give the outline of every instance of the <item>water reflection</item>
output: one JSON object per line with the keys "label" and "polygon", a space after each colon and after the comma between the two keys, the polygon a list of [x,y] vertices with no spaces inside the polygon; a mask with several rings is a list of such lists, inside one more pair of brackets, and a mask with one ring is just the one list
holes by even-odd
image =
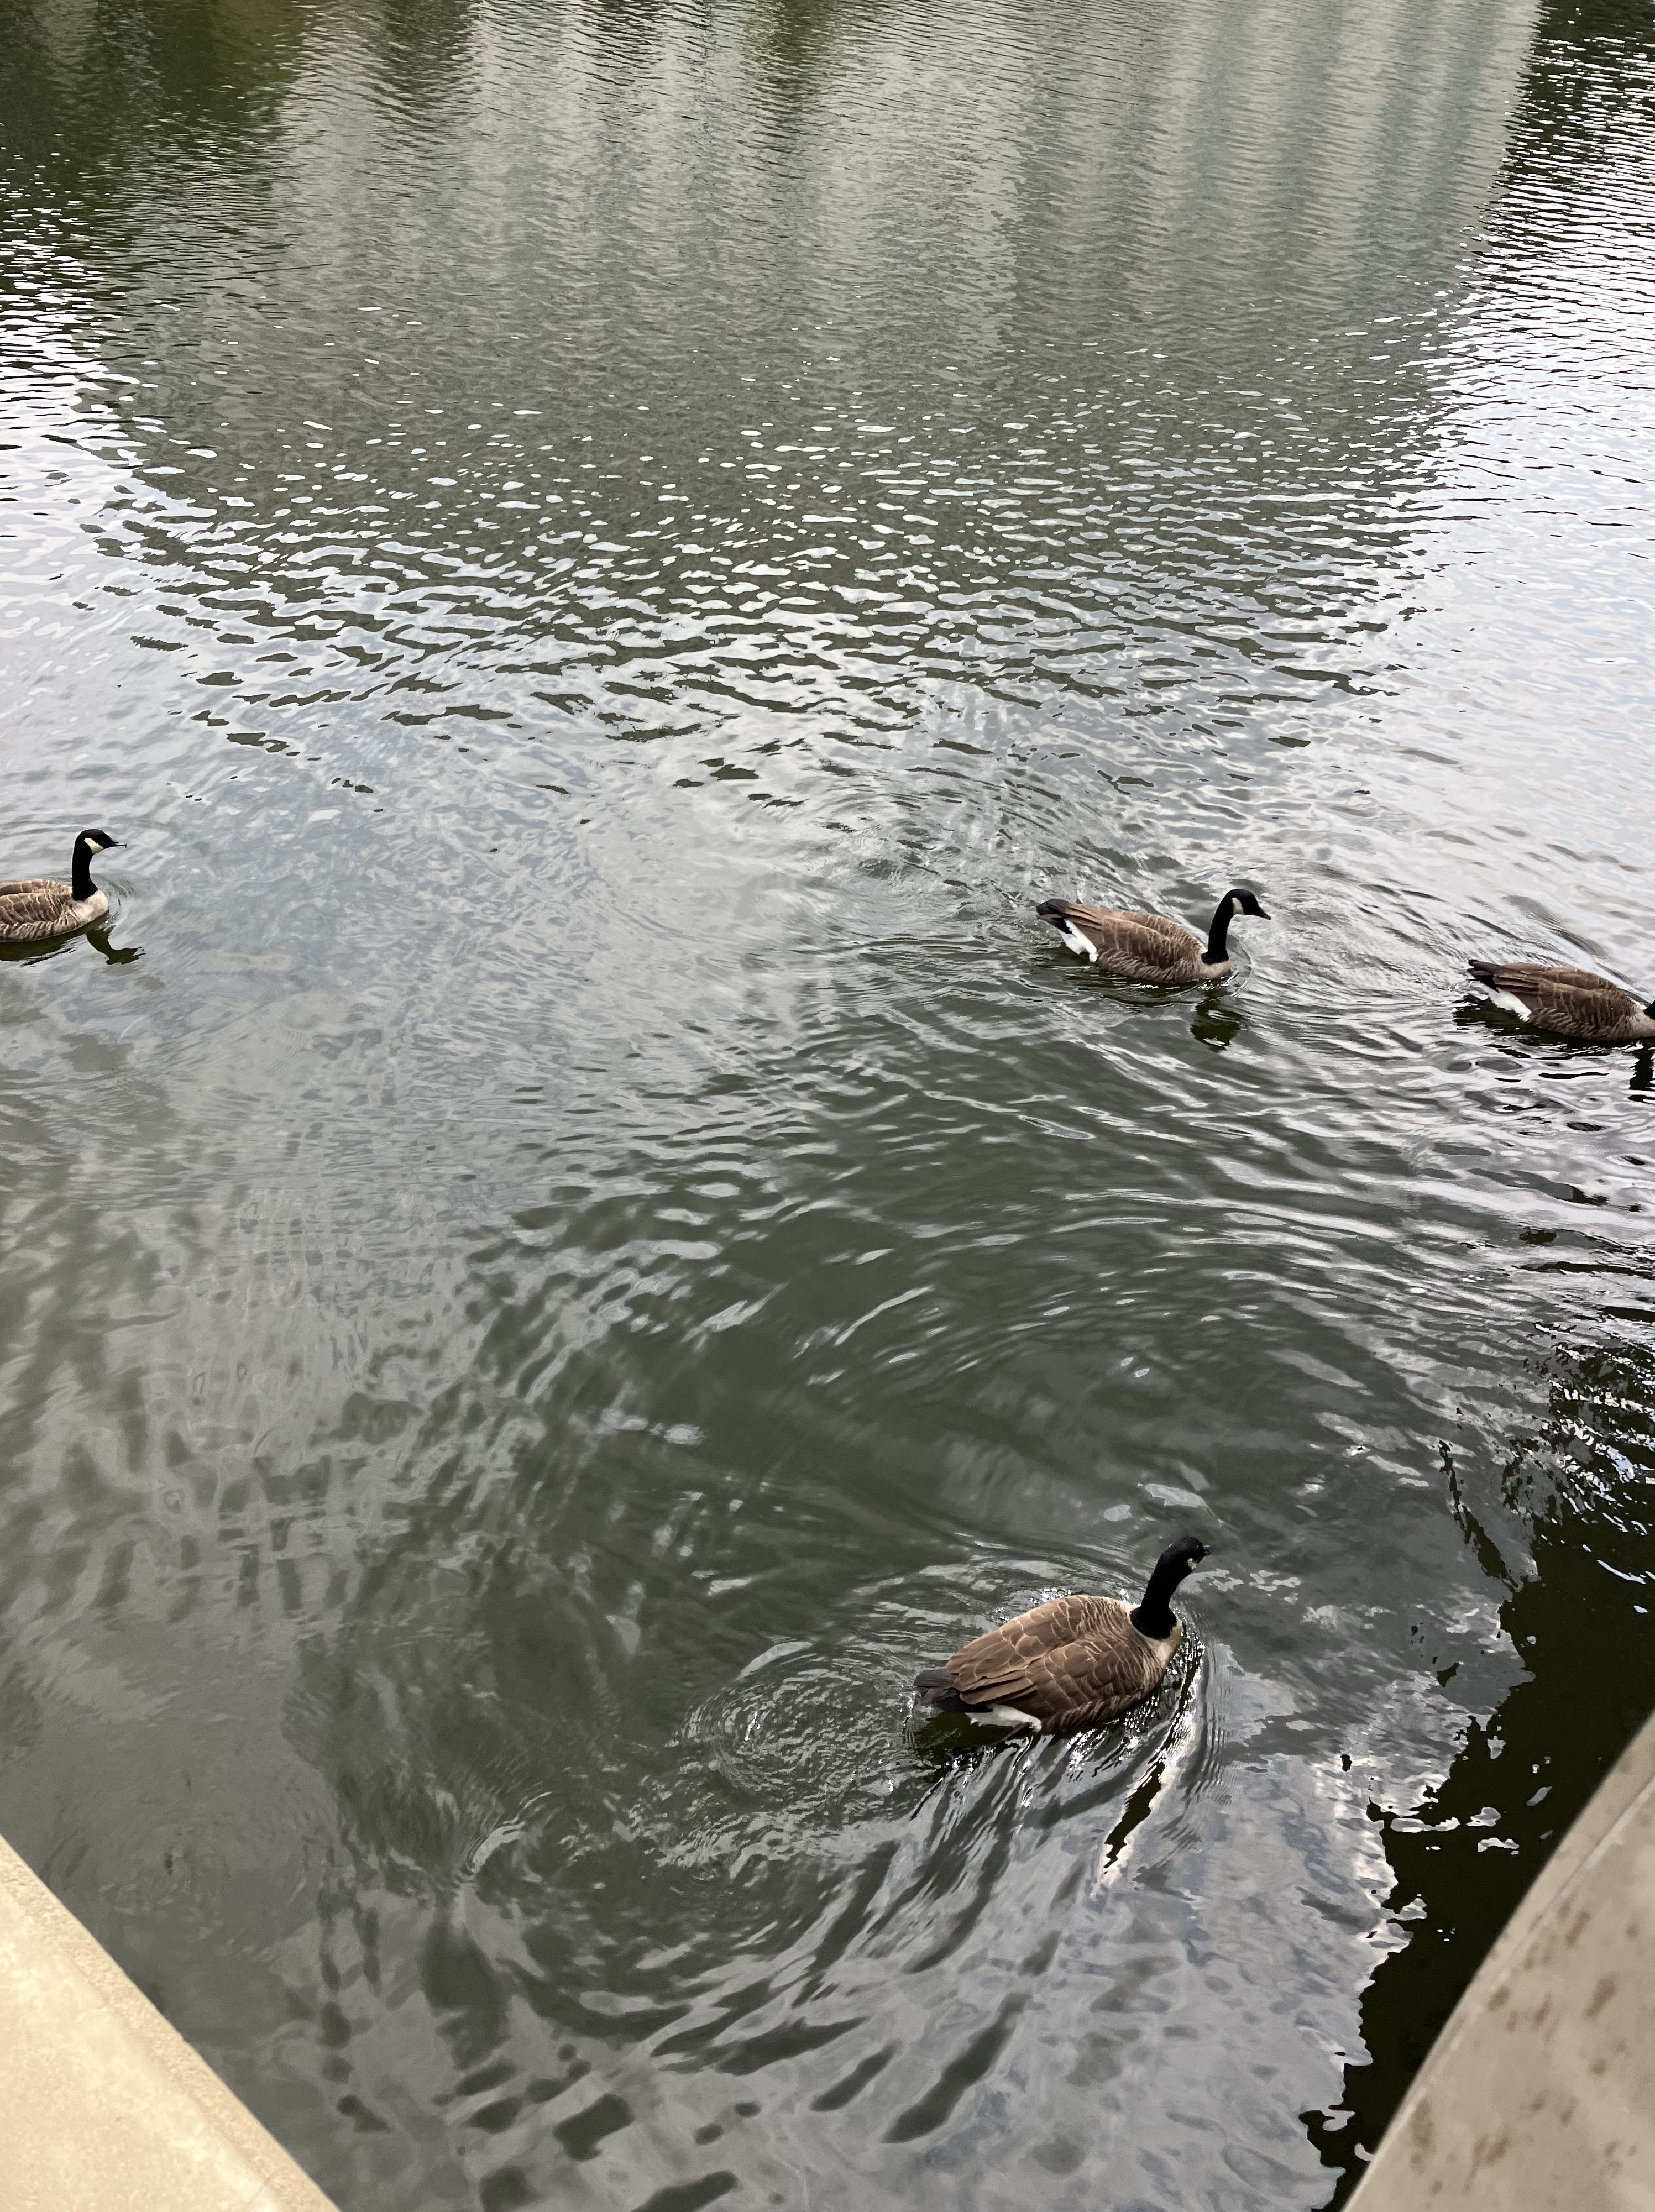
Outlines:
{"label": "water reflection", "polygon": [[100,925],[94,925],[85,932],[87,942],[111,965],[120,965],[131,963],[141,957],[142,948],[136,946],[116,947],[112,941],[106,928]]}
{"label": "water reflection", "polygon": [[[1504,1036],[1454,1012],[1464,958],[1492,942],[1567,942],[1612,972],[1639,972],[1650,910],[1640,657],[1646,424],[1648,54],[1612,11],[1535,21],[1528,6],[1014,8],[279,7],[160,15],[106,1],[25,9],[4,112],[10,717],[0,732],[19,818],[142,823],[143,957],[0,968],[7,1264],[0,1272],[0,1824],[347,2207],[786,2203],[1315,2205],[1330,2182],[1297,2116],[1338,2104],[1410,1818],[1518,1692],[1525,1551],[1548,1510],[1499,1479],[1585,1345],[1646,1322],[1643,1061]],[[1052,1587],[1127,1588],[1194,1512],[1223,1536],[1178,1679],[1118,1731],[940,1763],[907,1737],[916,1667]],[[1146,997],[1078,969],[1028,911],[1055,881],[1177,914],[1232,879],[1267,883],[1275,925],[1221,993]]]}
{"label": "water reflection", "polygon": [[52,959],[71,951],[82,941],[94,949],[111,965],[125,964],[140,957],[141,947],[115,947],[104,924],[95,924],[83,930],[46,940],[0,944],[0,962],[26,966]]}
{"label": "water reflection", "polygon": [[[1512,1449],[1488,1499],[1500,1517],[1484,1519],[1450,1456],[1451,1489],[1468,1542],[1510,1589],[1500,1620],[1527,1672],[1486,1720],[1472,1718],[1448,1774],[1403,1814],[1372,1806],[1396,1881],[1386,1904],[1403,1941],[1380,1965],[1363,1999],[1362,2032],[1368,2055],[1347,2069],[1344,2100],[1331,2113],[1305,2116],[1325,2159],[1344,2175],[1333,2204],[1343,2203],[1436,2035],[1501,1928],[1615,1757],[1655,1706],[1655,1638],[1649,1601],[1655,1516],[1655,1363],[1645,1347],[1612,1340],[1575,1352],[1552,1378],[1546,1415]],[[1529,1558],[1507,1565],[1514,1528]]]}
{"label": "water reflection", "polygon": [[1196,1011],[1190,1028],[1193,1037],[1215,1051],[1222,1051],[1235,1042],[1245,1028],[1245,1015],[1232,999],[1214,994],[1207,997]]}
{"label": "water reflection", "polygon": [[[353,1875],[332,1892],[327,1960],[341,2002],[319,2019],[326,2075],[344,2089],[358,2125],[383,2124],[386,2056],[358,1930],[372,1929],[380,1947],[423,1835],[424,1875],[442,1895],[421,1940],[420,1988],[449,2052],[456,2121],[481,2130],[533,2195],[558,2185],[569,2161],[624,2157],[629,2132],[666,2126],[683,2148],[666,2170],[691,2189],[734,2157],[745,2178],[779,2184],[790,2167],[834,2188],[857,2141],[928,2146],[1005,2055],[1025,2015],[1085,1969],[1074,1916],[1158,1850],[1147,1826],[1164,1798],[1197,1791],[1219,1733],[1198,1648],[1182,1657],[1161,1698],[1094,1739],[916,1762],[897,1728],[893,1678],[910,1668],[916,1609],[949,1629],[976,1609],[957,1579],[934,1573],[913,1587],[849,1591],[817,1636],[782,1641],[713,1692],[674,1732],[664,1763],[615,1738],[616,1712],[552,1746],[540,1667],[514,1692],[494,1655],[466,1650],[449,1694],[433,1680],[411,1700],[408,1658],[368,1678],[352,1658],[368,1728],[335,1741]],[[405,1778],[432,1766],[384,1717],[391,1697],[424,1735],[446,1704],[466,1734],[465,1799],[421,1807],[404,1801]],[[604,1930],[572,1906],[581,1863],[621,1909]],[[891,2008],[896,1991],[938,2020],[937,2048],[911,2047]],[[987,2018],[945,2024],[961,1978],[987,1993]],[[338,1728],[338,1684],[309,1684],[304,1707]],[[810,2086],[806,2107],[776,2103],[776,2069]],[[523,1644],[532,1616],[495,1612],[507,1644]],[[652,1674],[664,1664],[662,1619],[637,1656]],[[1029,1850],[1042,1835],[1061,1840],[1055,1868]],[[1112,2036],[1099,2020],[1092,2065],[1104,2068]],[[568,1602],[533,1614],[549,1630]]]}
{"label": "water reflection", "polygon": [[[178,302],[132,286],[97,432],[130,441],[133,477],[102,507],[109,552],[163,563],[206,538],[219,573],[186,617],[156,608],[150,637],[227,736],[270,732],[349,699],[374,710],[322,742],[337,785],[380,781],[404,731],[532,732],[569,714],[627,739],[719,732],[769,794],[812,808],[812,780],[847,772],[962,678],[1009,702],[1060,694],[1164,719],[1183,671],[1171,739],[1194,770],[1256,703],[1312,697],[1373,635],[1373,592],[1436,451],[1428,370],[1436,315],[1409,311],[1451,267],[1499,151],[1526,13],[1492,8],[1450,33],[1403,7],[1369,13],[1342,56],[1290,14],[1244,61],[1318,108],[1317,161],[1265,158],[1255,104],[1214,99],[1238,64],[1237,29],[1222,10],[1199,10],[1177,33],[1127,10],[1046,33],[995,11],[977,28],[1000,58],[947,87],[969,173],[912,121],[928,76],[919,18],[881,37],[847,18],[812,124],[823,159],[778,170],[736,106],[728,162],[708,174],[685,71],[720,102],[744,55],[673,10],[618,15],[394,12],[344,41],[327,11],[295,17],[260,51],[308,46],[329,84],[313,125],[374,155],[326,163],[325,194],[293,167],[289,126],[250,131],[238,149],[246,279]],[[1364,72],[1423,36],[1415,158],[1388,167],[1372,252],[1344,237],[1383,137],[1362,119]],[[459,130],[472,92],[494,122],[465,155],[472,189],[455,198],[423,137],[439,81],[443,128]],[[1215,313],[1238,254],[1266,290],[1245,314]],[[422,314],[461,266],[476,295],[462,319]],[[638,126],[652,158],[618,169],[601,149]],[[148,213],[160,248],[174,222],[156,175]],[[468,324],[481,305],[490,331],[483,391]],[[1390,395],[1382,418],[1358,399],[1376,364]],[[1134,605],[1152,574],[1160,611],[1147,633]],[[549,77],[526,64],[548,36],[560,64]],[[249,624],[265,647],[250,668],[237,642]]]}

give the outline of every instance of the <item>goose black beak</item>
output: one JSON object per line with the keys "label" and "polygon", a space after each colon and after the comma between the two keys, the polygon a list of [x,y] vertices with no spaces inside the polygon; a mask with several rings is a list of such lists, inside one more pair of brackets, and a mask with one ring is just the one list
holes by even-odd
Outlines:
{"label": "goose black beak", "polygon": [[1269,920],[1273,918],[1269,913],[1261,908],[1257,908],[1256,914],[1253,918]]}

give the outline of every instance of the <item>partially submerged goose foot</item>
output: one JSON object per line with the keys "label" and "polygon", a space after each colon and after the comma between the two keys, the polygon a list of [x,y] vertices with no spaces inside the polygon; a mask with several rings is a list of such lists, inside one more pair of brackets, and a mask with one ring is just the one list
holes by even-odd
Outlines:
{"label": "partially submerged goose foot", "polygon": [[1036,914],[1056,929],[1068,949],[1112,974],[1133,981],[1164,984],[1222,981],[1232,970],[1227,936],[1231,921],[1241,915],[1267,920],[1270,918],[1251,890],[1238,887],[1226,893],[1215,908],[1205,945],[1188,928],[1159,916],[1132,911],[1108,909],[1061,899],[1047,899],[1037,905]]}
{"label": "partially submerged goose foot", "polygon": [[934,1713],[959,1714],[997,1728],[1061,1736],[1094,1726],[1130,1709],[1158,1687],[1183,1638],[1183,1628],[1170,1607],[1173,1594],[1208,1550],[1198,1539],[1186,1535],[1161,1553],[1137,1607],[1115,1598],[1081,1594],[1057,1598],[1015,1617],[958,1650],[942,1668],[924,1670],[913,1686],[916,1703]]}

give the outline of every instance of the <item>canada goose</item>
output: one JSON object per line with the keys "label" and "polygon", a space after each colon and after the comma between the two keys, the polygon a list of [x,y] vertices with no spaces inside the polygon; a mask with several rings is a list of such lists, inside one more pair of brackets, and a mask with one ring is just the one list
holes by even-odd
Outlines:
{"label": "canada goose", "polygon": [[1132,981],[1165,984],[1222,980],[1232,972],[1226,937],[1232,919],[1243,915],[1269,920],[1253,892],[1237,887],[1226,894],[1214,911],[1205,947],[1191,931],[1163,917],[1139,912],[1111,910],[1059,899],[1048,899],[1037,905],[1037,914],[1057,929],[1068,949],[1113,974]]}
{"label": "canada goose", "polygon": [[1137,1608],[1115,1598],[1079,1594],[1053,1599],[982,1635],[954,1654],[943,1668],[922,1671],[914,1684],[918,1701],[940,1712],[964,1713],[995,1725],[1060,1736],[1112,1719],[1156,1689],[1183,1638],[1183,1628],[1171,1610],[1171,1597],[1208,1550],[1199,1540],[1186,1535],[1161,1553]]}
{"label": "canada goose", "polygon": [[76,839],[72,856],[72,883],[67,885],[53,878],[23,878],[0,884],[0,942],[26,942],[46,939],[77,932],[108,913],[108,897],[93,882],[89,868],[93,854],[118,848],[119,842],[103,830],[86,830]]}
{"label": "canada goose", "polygon": [[1655,1000],[1642,1007],[1628,993],[1591,971],[1566,967],[1473,959],[1467,963],[1470,973],[1486,988],[1491,1002],[1537,1028],[1578,1040],[1616,1043],[1655,1038]]}

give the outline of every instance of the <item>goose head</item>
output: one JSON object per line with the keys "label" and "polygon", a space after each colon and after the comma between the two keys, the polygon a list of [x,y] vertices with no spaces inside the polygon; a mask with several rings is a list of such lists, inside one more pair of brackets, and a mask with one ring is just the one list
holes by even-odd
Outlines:
{"label": "goose head", "polygon": [[77,836],[73,848],[71,893],[76,901],[85,902],[93,897],[96,890],[90,873],[93,854],[117,848],[119,842],[105,830],[86,830]]}
{"label": "goose head", "polygon": [[1171,1636],[1177,1625],[1170,1603],[1179,1585],[1208,1553],[1208,1546],[1192,1535],[1184,1535],[1166,1548],[1159,1557],[1147,1584],[1143,1598],[1130,1617],[1134,1626],[1145,1635],[1157,1640]]}
{"label": "goose head", "polygon": [[1167,1547],[1157,1560],[1153,1579],[1165,1578],[1170,1588],[1176,1588],[1208,1553],[1209,1547],[1194,1535],[1184,1535]]}
{"label": "goose head", "polygon": [[1226,898],[1231,917],[1247,916],[1267,920],[1271,918],[1251,890],[1238,887],[1231,890]]}

